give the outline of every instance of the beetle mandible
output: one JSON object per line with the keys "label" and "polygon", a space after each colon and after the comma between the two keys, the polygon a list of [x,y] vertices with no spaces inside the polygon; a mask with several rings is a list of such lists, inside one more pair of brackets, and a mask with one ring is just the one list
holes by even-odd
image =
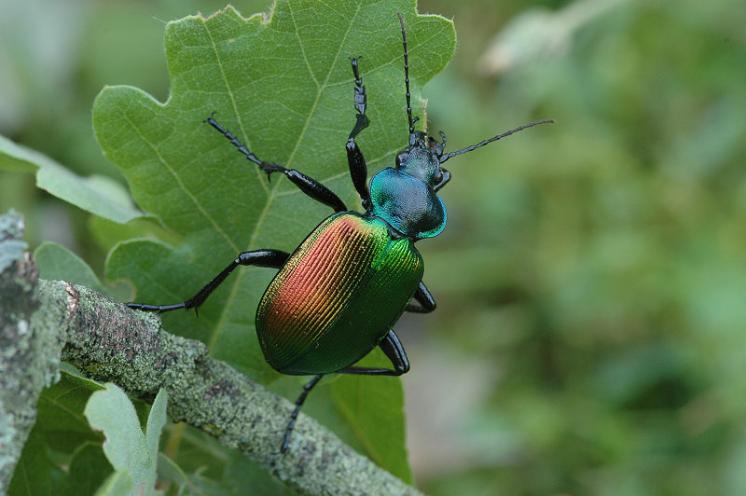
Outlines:
{"label": "beetle mandible", "polygon": [[[553,121],[547,120],[532,122],[452,152],[445,153],[446,135],[441,131],[439,141],[414,128],[417,120],[412,114],[406,29],[403,16],[398,13],[402,38],[406,107],[409,135],[407,147],[396,155],[395,166],[380,170],[368,183],[366,162],[355,138],[370,124],[366,114],[367,98],[359,67],[359,58],[352,58],[356,120],[345,144],[351,180],[361,199],[364,214],[349,210],[338,196],[321,183],[297,170],[260,159],[212,116],[204,121],[224,136],[246,158],[268,174],[281,173],[309,197],[332,208],[335,212],[319,224],[292,254],[275,249],[262,249],[243,252],[191,298],[182,303],[167,305],[128,303],[130,308],[146,311],[165,312],[183,308],[196,310],[237,266],[248,265],[277,268],[278,272],[265,291],[256,312],[256,331],[265,359],[277,371],[284,374],[314,376],[304,387],[296,402],[283,436],[281,452],[287,451],[298,414],[310,391],[328,374],[399,376],[407,372],[410,366],[405,350],[392,327],[404,312],[429,313],[436,309],[436,301],[423,281],[424,261],[413,243],[440,234],[446,225],[446,208],[436,193],[450,181],[451,173],[441,166],[448,160],[530,127]],[[360,367],[353,365],[378,346],[392,363],[393,369]]]}

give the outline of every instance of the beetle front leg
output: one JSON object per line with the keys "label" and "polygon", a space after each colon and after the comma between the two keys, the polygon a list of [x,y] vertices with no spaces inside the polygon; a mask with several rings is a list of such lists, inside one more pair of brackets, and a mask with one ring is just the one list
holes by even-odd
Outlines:
{"label": "beetle front leg", "polygon": [[405,308],[405,311],[415,313],[428,313],[433,312],[436,308],[436,302],[432,294],[426,286],[421,280],[417,289],[413,296],[413,297],[417,304],[409,302]]}
{"label": "beetle front leg", "polygon": [[433,187],[434,191],[436,192],[438,191],[446,185],[451,179],[451,175],[450,171],[446,170],[445,168],[441,167],[442,178],[440,182]]}
{"label": "beetle front leg", "polygon": [[321,183],[297,170],[287,168],[279,164],[264,161],[260,159],[230,131],[223,127],[211,116],[204,121],[222,134],[247,159],[255,164],[270,177],[272,173],[278,172],[284,175],[305,194],[311,198],[332,208],[336,212],[340,212],[348,210],[343,201],[333,192]]}
{"label": "beetle front leg", "polygon": [[194,308],[196,313],[198,308],[207,298],[230,274],[238,265],[250,266],[248,265],[276,268],[281,268],[289,256],[287,252],[278,250],[264,249],[244,252],[240,253],[232,262],[208,283],[196,294],[191,298],[182,303],[167,305],[155,305],[136,303],[127,303],[128,307],[136,310],[158,312],[165,312],[183,308],[187,309]]}
{"label": "beetle front leg", "polygon": [[355,140],[358,134],[369,125],[369,120],[366,115],[367,102],[367,98],[362,79],[359,73],[358,58],[352,58],[351,62],[355,83],[354,94],[355,108],[357,113],[355,125],[349,135],[346,146],[347,155],[350,174],[353,184],[362,201],[363,207],[367,210],[370,204],[370,195],[367,184],[367,166],[364,157]]}
{"label": "beetle front leg", "polygon": [[408,372],[410,368],[408,357],[404,348],[393,329],[386,334],[383,340],[379,343],[379,347],[389,359],[394,367],[393,369],[358,367],[350,367],[339,370],[337,373],[359,375],[396,376],[400,376]]}

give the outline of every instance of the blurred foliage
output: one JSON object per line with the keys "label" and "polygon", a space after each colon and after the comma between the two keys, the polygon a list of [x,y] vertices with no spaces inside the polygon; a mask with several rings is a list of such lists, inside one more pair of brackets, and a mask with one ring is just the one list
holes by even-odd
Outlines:
{"label": "blurred foliage", "polygon": [[[455,178],[443,192],[451,220],[443,236],[420,245],[426,260],[426,281],[440,304],[433,316],[406,316],[398,328],[414,367],[406,379],[411,461],[418,484],[431,494],[525,494],[662,495],[746,494],[746,200],[743,158],[746,154],[746,10],[739,0],[623,0],[565,31],[563,50],[556,50],[540,33],[556,33],[559,13],[573,1],[420,0],[418,9],[454,17],[459,38],[456,58],[446,71],[425,88],[431,129],[446,129],[453,149],[537,117],[553,117],[558,124],[525,132],[449,163]],[[14,14],[0,18],[0,132],[88,175],[94,172],[122,180],[100,155],[90,128],[91,100],[104,84],[135,83],[162,100],[166,94],[165,60],[161,48],[162,20],[221,7],[219,2],[174,1],[134,2],[77,1],[35,17],[41,1],[0,0],[2,11]],[[32,243],[50,239],[69,246],[101,273],[109,228],[90,233],[88,216],[36,191],[29,175],[0,174],[0,209],[14,206],[27,213]],[[485,76],[478,63],[497,39],[531,8],[542,8],[548,27],[532,24],[536,45],[522,61],[493,76]],[[235,471],[237,460],[219,468],[211,458],[205,475]],[[237,3],[242,12],[263,10],[269,1]],[[188,430],[184,449],[209,444]],[[309,411],[326,407],[318,400]]]}

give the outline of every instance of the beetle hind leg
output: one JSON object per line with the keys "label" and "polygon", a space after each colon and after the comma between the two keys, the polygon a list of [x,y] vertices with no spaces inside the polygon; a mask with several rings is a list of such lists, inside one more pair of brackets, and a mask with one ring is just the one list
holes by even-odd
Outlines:
{"label": "beetle hind leg", "polygon": [[[381,342],[379,346],[392,363],[394,369],[355,367],[350,367],[342,369],[336,372],[342,374],[389,376],[399,376],[409,371],[410,367],[408,358],[406,352],[394,331],[390,330]],[[290,439],[298,416],[301,408],[311,390],[316,386],[323,376],[323,373],[313,377],[309,382],[304,385],[303,390],[295,402],[295,407],[291,415],[284,434],[281,449],[281,453],[286,453],[289,448]]]}
{"label": "beetle hind leg", "polygon": [[294,430],[298,415],[309,393],[318,383],[322,378],[324,374],[320,374],[313,377],[310,381],[305,384],[301,393],[296,400],[295,405],[285,430],[281,446],[281,453],[286,453],[289,448],[289,444],[292,433]]}
{"label": "beetle hind leg", "polygon": [[390,330],[386,335],[379,345],[381,349],[391,362],[394,369],[358,367],[350,367],[339,370],[337,373],[343,374],[362,375],[393,376],[400,376],[406,373],[410,370],[410,364],[405,350],[394,330]]}

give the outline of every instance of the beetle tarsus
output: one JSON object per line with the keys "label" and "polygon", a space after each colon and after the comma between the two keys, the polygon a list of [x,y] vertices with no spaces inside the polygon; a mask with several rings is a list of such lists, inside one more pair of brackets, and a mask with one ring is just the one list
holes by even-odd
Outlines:
{"label": "beetle tarsus", "polygon": [[360,57],[352,57],[351,62],[354,79],[354,104],[356,111],[356,121],[348,137],[346,148],[349,169],[352,182],[361,199],[363,207],[368,211],[370,204],[370,195],[367,182],[367,166],[364,157],[355,140],[359,133],[369,126],[370,122],[366,114],[367,104],[367,97],[364,85],[360,74],[358,61]]}
{"label": "beetle tarsus", "polygon": [[193,310],[197,319],[199,316],[199,308],[202,302],[197,303],[195,304],[192,300],[188,300],[185,304],[185,309],[188,310]]}
{"label": "beetle tarsus", "polygon": [[268,181],[271,182],[271,178],[273,173],[280,172],[284,174],[289,170],[278,164],[267,162],[262,161],[259,165],[260,169],[267,174]]}
{"label": "beetle tarsus", "polygon": [[180,309],[185,307],[185,303],[174,304],[168,305],[156,305],[136,303],[126,303],[127,307],[134,310],[149,312],[161,313],[174,310]]}

